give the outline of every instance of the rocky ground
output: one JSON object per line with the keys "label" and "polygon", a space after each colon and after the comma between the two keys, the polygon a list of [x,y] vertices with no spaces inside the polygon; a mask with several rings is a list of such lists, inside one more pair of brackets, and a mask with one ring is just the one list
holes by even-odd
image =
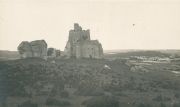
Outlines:
{"label": "rocky ground", "polygon": [[35,58],[31,58],[27,59],[23,59],[4,61],[0,61],[0,97],[1,107],[180,107],[180,76],[178,72],[180,69],[180,62],[162,63],[155,64],[149,63],[140,64],[131,63],[127,60],[118,59],[114,60],[108,60],[104,59],[100,60],[90,59],[64,59],[50,60],[46,61],[41,59]]}

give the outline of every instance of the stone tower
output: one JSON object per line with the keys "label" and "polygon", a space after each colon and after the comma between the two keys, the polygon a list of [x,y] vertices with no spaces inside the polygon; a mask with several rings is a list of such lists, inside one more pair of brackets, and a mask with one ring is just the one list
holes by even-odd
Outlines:
{"label": "stone tower", "polygon": [[64,50],[66,56],[70,57],[81,58],[94,58],[98,59],[103,57],[103,51],[102,46],[99,42],[98,40],[91,40],[90,37],[90,30],[82,30],[81,26],[78,25],[80,24],[75,23],[74,25],[74,29],[69,31],[69,36],[68,41],[65,48],[65,52]]}

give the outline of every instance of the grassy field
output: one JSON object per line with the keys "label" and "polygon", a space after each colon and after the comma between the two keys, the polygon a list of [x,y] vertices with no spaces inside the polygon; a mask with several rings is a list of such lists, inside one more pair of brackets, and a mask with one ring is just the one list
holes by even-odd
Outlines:
{"label": "grassy field", "polygon": [[50,60],[47,61],[42,59],[34,58],[29,58],[27,59],[23,59],[4,61],[0,61],[0,95],[1,107],[180,107],[180,74],[171,71],[180,71],[180,62],[162,63],[132,63],[127,60],[118,59],[114,60],[100,59],[102,60],[88,59],[58,59],[54,61]]}

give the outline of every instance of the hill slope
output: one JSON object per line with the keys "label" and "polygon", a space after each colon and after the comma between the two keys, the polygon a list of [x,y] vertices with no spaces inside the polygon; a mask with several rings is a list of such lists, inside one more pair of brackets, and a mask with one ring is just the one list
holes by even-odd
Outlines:
{"label": "hill slope", "polygon": [[[174,107],[174,105],[179,103],[180,99],[180,80],[179,75],[169,72],[169,71],[174,69],[169,66],[176,66],[176,70],[180,69],[180,65],[178,62],[165,65],[161,64],[157,65],[145,65],[143,69],[131,70],[134,65],[125,60],[112,60],[112,61],[101,59],[103,60],[77,59],[60,59],[55,61],[47,61],[40,59],[32,58],[27,59],[23,59],[7,61],[0,61],[0,89],[1,103],[9,107],[18,107],[25,103],[31,104],[31,103],[35,104],[39,107],[54,107],[58,106],[75,107],[91,107],[95,106],[100,107],[107,107],[102,104],[106,104],[107,101],[112,101],[111,103],[116,105],[113,107],[117,107],[117,102],[119,107],[161,107],[162,104],[168,107]],[[91,100],[96,99],[98,100]]]}

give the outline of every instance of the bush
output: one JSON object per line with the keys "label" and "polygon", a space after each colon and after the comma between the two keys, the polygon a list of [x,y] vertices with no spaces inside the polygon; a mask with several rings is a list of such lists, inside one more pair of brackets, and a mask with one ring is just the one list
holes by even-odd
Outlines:
{"label": "bush", "polygon": [[180,98],[180,93],[176,93],[173,95],[177,98]]}
{"label": "bush", "polygon": [[160,95],[156,96],[156,97],[151,100],[153,100],[158,102],[163,101],[163,99],[162,95]]}
{"label": "bush", "polygon": [[143,103],[141,103],[136,107],[152,107],[152,105]]}
{"label": "bush", "polygon": [[160,107],[166,107],[166,105],[165,104],[161,102],[160,105]]}
{"label": "bush", "polygon": [[100,88],[93,88],[83,87],[76,92],[78,95],[89,96],[100,96],[104,95],[104,90]]}
{"label": "bush", "polygon": [[72,104],[68,101],[62,100],[61,101],[56,99],[50,98],[49,97],[46,101],[46,105],[48,105],[53,106],[51,105],[58,106],[68,106]]}
{"label": "bush", "polygon": [[117,100],[113,97],[105,96],[101,96],[99,97],[95,97],[88,100],[82,103],[83,104],[87,106],[85,107],[119,107],[119,103],[118,100]]}
{"label": "bush", "polygon": [[174,102],[173,107],[180,107],[180,103],[175,103]]}
{"label": "bush", "polygon": [[64,98],[68,98],[69,97],[69,93],[66,91],[61,91],[60,96]]}
{"label": "bush", "polygon": [[19,107],[38,107],[38,104],[33,103],[29,100],[24,102],[21,104],[17,106]]}

